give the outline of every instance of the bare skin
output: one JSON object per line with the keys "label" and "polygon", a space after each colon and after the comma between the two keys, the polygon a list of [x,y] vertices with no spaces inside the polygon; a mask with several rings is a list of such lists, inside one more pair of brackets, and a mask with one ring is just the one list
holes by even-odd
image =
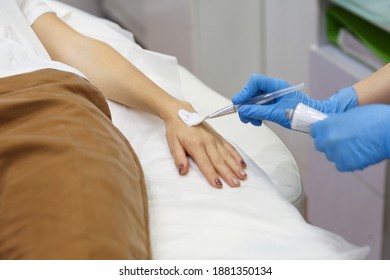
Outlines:
{"label": "bare skin", "polygon": [[221,178],[232,187],[240,187],[240,180],[244,180],[247,176],[244,170],[246,165],[241,155],[210,126],[206,123],[193,127],[188,127],[178,118],[177,113],[180,108],[191,112],[195,111],[189,103],[177,100],[159,87],[111,47],[103,42],[84,36],[67,25],[53,13],[45,13],[36,20],[32,27],[53,60],[62,62],[79,70],[86,75],[91,82],[108,98],[132,108],[146,112],[159,117],[164,121],[166,129],[166,137],[169,148],[179,173],[184,176],[189,170],[188,155],[194,160],[211,186],[218,188],[222,187]]}
{"label": "bare skin", "polygon": [[390,104],[390,63],[389,63],[368,77],[360,81],[354,85],[354,88],[357,93],[358,98],[359,102],[359,105],[363,105],[379,103],[386,104]]}

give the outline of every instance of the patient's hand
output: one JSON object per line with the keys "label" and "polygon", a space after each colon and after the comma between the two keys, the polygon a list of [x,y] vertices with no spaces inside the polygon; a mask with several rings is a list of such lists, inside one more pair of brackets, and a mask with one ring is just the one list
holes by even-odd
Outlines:
{"label": "patient's hand", "polygon": [[[245,179],[247,175],[244,170],[246,165],[243,159],[233,146],[221,137],[211,126],[204,122],[197,126],[189,127],[184,124],[179,118],[176,110],[169,118],[164,119],[166,127],[166,136],[171,153],[180,174],[185,175],[189,169],[188,155],[194,160],[205,177],[212,186],[218,188],[222,188],[222,183],[221,178],[232,187],[236,187],[240,186],[240,180]],[[193,107],[186,107],[185,110],[194,111]]]}
{"label": "patient's hand", "polygon": [[108,98],[132,108],[146,112],[159,117],[166,123],[166,135],[170,150],[180,174],[184,175],[188,172],[189,166],[188,155],[194,160],[211,185],[219,188],[222,186],[221,177],[231,186],[240,186],[239,179],[245,179],[246,175],[243,169],[245,165],[242,158],[235,149],[220,136],[209,126],[205,123],[195,127],[187,127],[179,118],[177,114],[179,109],[184,109],[190,112],[194,110],[189,103],[180,101],[167,93],[146,76],[114,49],[108,45],[95,39],[89,38],[79,33],[66,24],[53,13],[44,13],[33,23],[33,29],[43,44],[53,60],[56,60],[76,68],[85,74],[92,83]]}

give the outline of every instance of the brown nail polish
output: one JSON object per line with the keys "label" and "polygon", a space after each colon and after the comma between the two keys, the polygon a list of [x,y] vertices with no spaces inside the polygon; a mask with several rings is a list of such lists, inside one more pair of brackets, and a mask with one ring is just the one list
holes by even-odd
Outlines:
{"label": "brown nail polish", "polygon": [[234,185],[239,185],[240,183],[240,182],[236,177],[235,179],[233,176],[232,181]]}
{"label": "brown nail polish", "polygon": [[216,179],[215,182],[218,187],[222,187],[223,185],[221,181],[219,180],[221,179]]}
{"label": "brown nail polish", "polygon": [[246,168],[247,166],[247,165],[242,159],[241,162],[240,162],[242,167]]}
{"label": "brown nail polish", "polygon": [[239,173],[240,175],[245,177],[246,176],[247,176],[246,172],[244,170],[240,170]]}
{"label": "brown nail polish", "polygon": [[179,174],[182,175],[183,167],[184,169],[184,164],[180,164],[178,170]]}

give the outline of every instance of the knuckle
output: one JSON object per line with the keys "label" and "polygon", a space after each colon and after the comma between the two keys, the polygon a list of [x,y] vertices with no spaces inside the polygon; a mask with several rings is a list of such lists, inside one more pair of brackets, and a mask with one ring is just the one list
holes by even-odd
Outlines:
{"label": "knuckle", "polygon": [[227,166],[226,165],[225,161],[221,158],[220,157],[213,160],[213,165],[219,170],[223,169]]}

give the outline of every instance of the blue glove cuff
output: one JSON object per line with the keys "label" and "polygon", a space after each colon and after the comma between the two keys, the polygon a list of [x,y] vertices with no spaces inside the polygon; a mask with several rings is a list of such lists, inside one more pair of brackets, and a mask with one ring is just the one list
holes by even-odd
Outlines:
{"label": "blue glove cuff", "polygon": [[325,113],[339,113],[347,111],[358,106],[358,100],[356,92],[352,85],[348,87],[343,89],[342,89],[336,94],[330,97],[328,100],[327,112]]}

